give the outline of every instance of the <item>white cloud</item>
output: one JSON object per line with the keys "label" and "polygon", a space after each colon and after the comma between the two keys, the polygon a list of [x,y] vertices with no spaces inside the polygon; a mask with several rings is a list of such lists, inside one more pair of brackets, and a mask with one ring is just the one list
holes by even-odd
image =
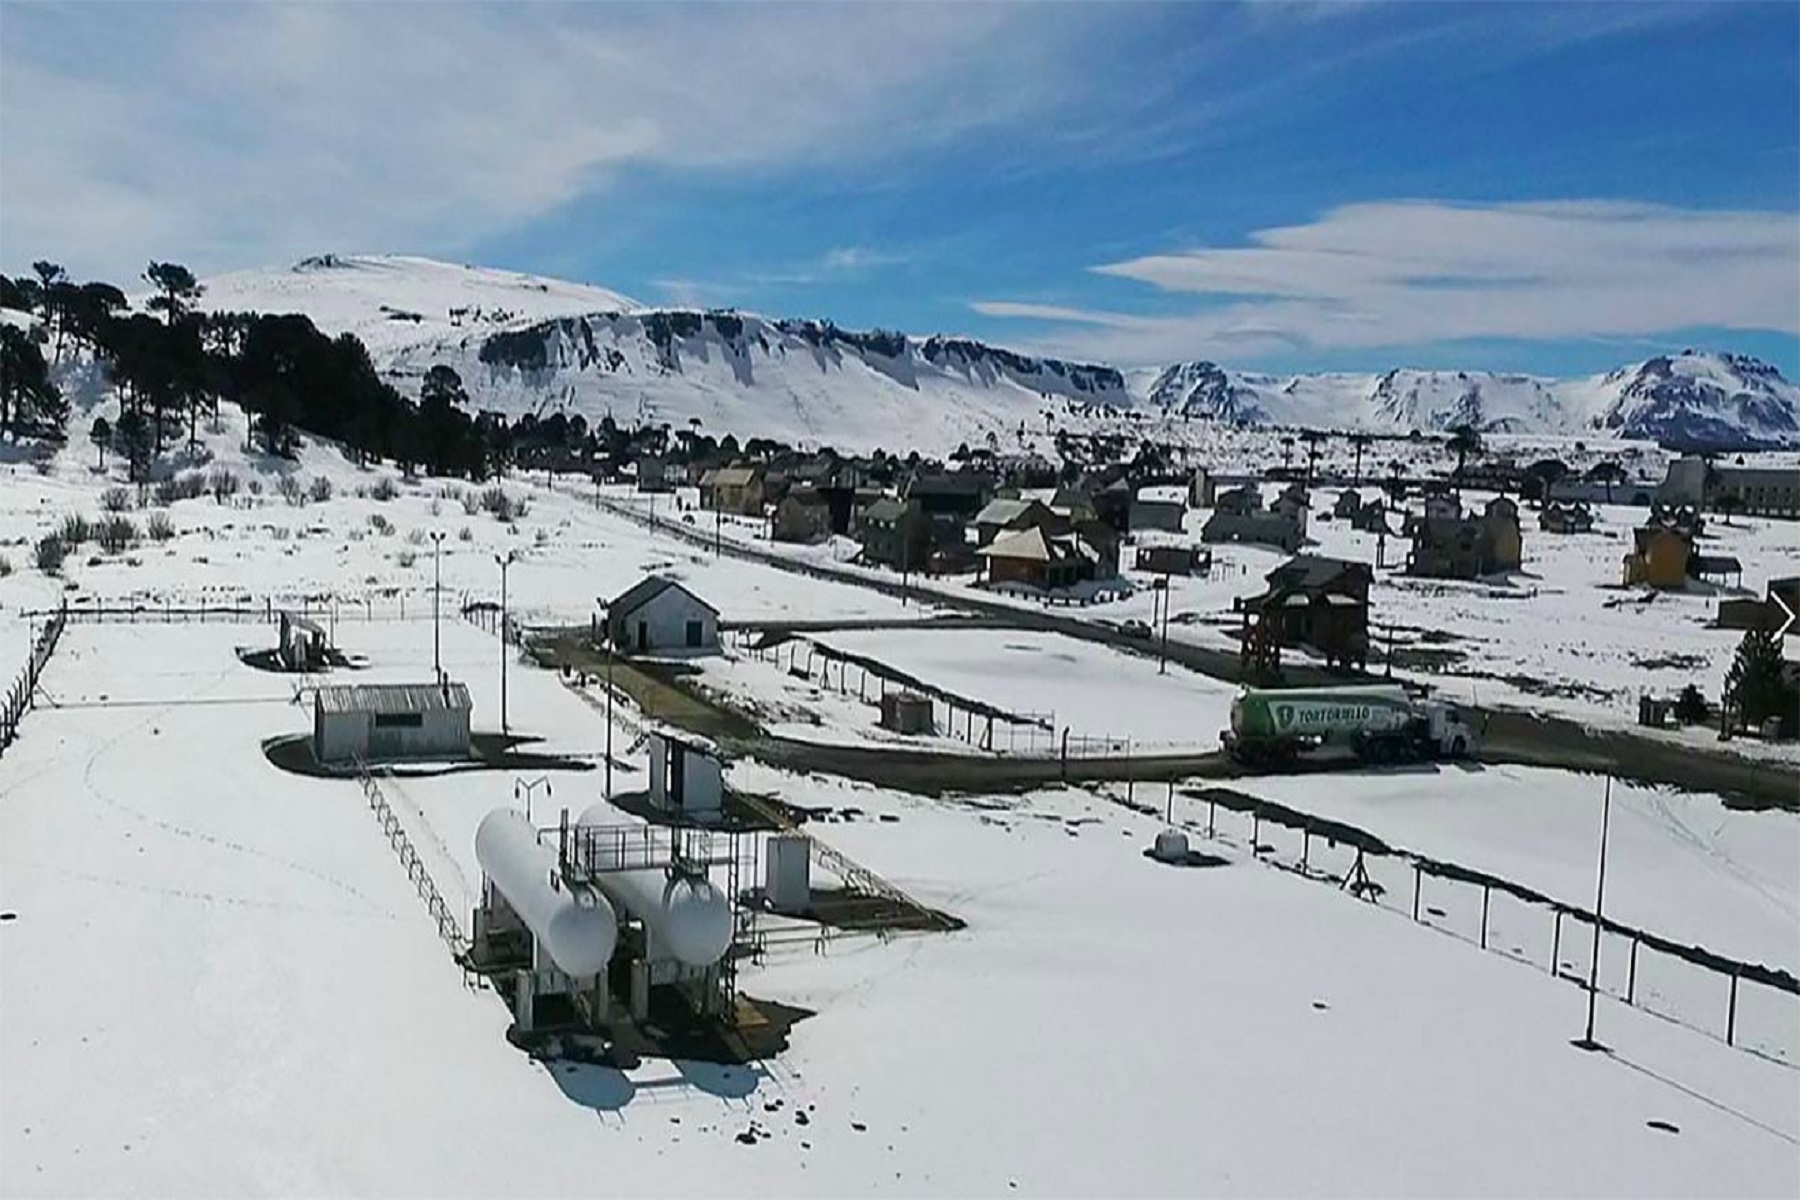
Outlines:
{"label": "white cloud", "polygon": [[[864,6],[266,5],[7,7],[0,58],[0,249],[7,261],[49,254],[81,273],[133,272],[148,256],[179,256],[203,271],[270,261],[325,249],[455,250],[603,188],[621,172],[645,167],[704,172],[802,168],[881,159],[982,131],[1015,128],[1080,101],[1069,70],[1083,52],[1082,29],[1108,18],[1096,10],[989,5],[913,8]],[[833,267],[873,264],[854,246]]]}
{"label": "white cloud", "polygon": [[1473,338],[1561,339],[1579,337],[1649,335],[1695,327],[1800,332],[1800,215],[1779,212],[1690,210],[1615,201],[1571,201],[1485,205],[1395,201],[1341,206],[1311,224],[1258,231],[1244,247],[1202,248],[1103,265],[1096,272],[1205,300],[1186,314],[1149,316],[1004,301],[980,301],[974,307],[983,314],[1060,323],[1037,342],[1057,352],[1126,363],[1212,356],[1244,358],[1287,351],[1417,345]]}

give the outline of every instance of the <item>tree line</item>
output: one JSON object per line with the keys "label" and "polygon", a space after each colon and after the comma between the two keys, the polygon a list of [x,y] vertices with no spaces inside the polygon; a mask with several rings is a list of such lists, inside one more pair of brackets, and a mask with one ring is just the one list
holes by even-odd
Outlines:
{"label": "tree line", "polygon": [[221,402],[234,403],[250,416],[253,434],[264,453],[292,457],[301,431],[338,441],[363,461],[391,460],[405,470],[484,479],[511,465],[565,467],[622,462],[639,453],[698,454],[721,446],[695,429],[622,429],[608,416],[592,429],[581,415],[522,416],[513,421],[496,412],[474,412],[464,383],[453,368],[439,363],[425,373],[416,402],[405,397],[377,371],[364,345],[352,334],[328,336],[303,315],[200,311],[203,284],[181,263],[151,262],[141,277],[154,290],[137,312],[121,289],[105,281],[75,282],[59,264],[38,260],[29,276],[0,276],[0,308],[28,315],[32,322],[0,321],[0,435],[64,439],[69,406],[54,383],[58,367],[81,355],[103,364],[121,403],[117,422],[96,419],[89,431],[103,461],[108,450],[126,460],[132,479],[144,479],[156,457],[184,437],[195,444],[201,419],[217,418]]}

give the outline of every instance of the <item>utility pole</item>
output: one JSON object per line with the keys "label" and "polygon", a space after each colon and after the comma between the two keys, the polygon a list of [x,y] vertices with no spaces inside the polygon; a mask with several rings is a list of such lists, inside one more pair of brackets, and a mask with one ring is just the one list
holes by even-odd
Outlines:
{"label": "utility pole", "polygon": [[[613,686],[614,678],[613,667],[614,661],[613,650],[608,636],[596,637],[596,649],[606,655],[606,669],[605,684],[606,688],[604,792],[605,798],[610,801],[612,794],[613,742]],[[603,624],[602,629],[608,628]]]}
{"label": "utility pole", "polygon": [[1608,775],[1604,793],[1602,822],[1599,846],[1593,940],[1591,954],[1585,1035],[1572,1044],[1587,1051],[1605,1049],[1594,1037],[1597,994],[1597,980],[1602,930],[1602,914],[1612,778]]}
{"label": "utility pole", "polygon": [[434,578],[432,611],[433,625],[434,674],[440,688],[444,685],[444,675],[441,664],[440,606],[441,586],[441,547],[445,534],[440,530],[433,530],[430,535],[434,548]]}
{"label": "utility pole", "polygon": [[508,569],[518,558],[517,550],[510,550],[503,556],[495,554],[495,560],[501,571],[500,644],[501,648],[500,679],[501,720],[503,737],[509,733],[507,702],[507,660],[508,656],[507,637],[508,627],[507,582]]}
{"label": "utility pole", "polygon": [[[1154,581],[1153,588],[1160,594],[1162,610],[1161,623],[1161,641],[1159,653],[1159,674],[1166,674],[1167,663],[1168,630],[1170,601],[1169,597],[1169,576],[1163,575]],[[1155,614],[1155,607],[1153,603],[1153,619]]]}

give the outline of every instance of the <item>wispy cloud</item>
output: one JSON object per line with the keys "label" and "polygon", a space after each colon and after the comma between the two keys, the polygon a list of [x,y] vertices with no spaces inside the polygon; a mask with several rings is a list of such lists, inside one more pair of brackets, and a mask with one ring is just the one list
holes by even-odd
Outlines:
{"label": "wispy cloud", "polygon": [[1472,338],[1550,339],[1646,335],[1697,327],[1800,333],[1800,215],[1779,212],[1705,211],[1599,200],[1485,205],[1395,201],[1341,206],[1310,224],[1259,231],[1242,247],[1200,248],[1101,265],[1096,272],[1197,299],[1188,313],[1147,315],[991,299],[974,304],[984,315],[1051,322],[1037,342],[1060,352],[1130,363],[1210,356],[1246,358],[1285,351],[1420,345]]}
{"label": "wispy cloud", "polygon": [[[91,272],[139,264],[149,255],[182,255],[204,270],[327,249],[456,249],[604,188],[622,172],[643,168],[718,173],[868,162],[984,132],[1026,126],[1081,100],[1068,81],[1083,49],[1082,29],[1111,18],[1100,11],[992,5],[934,7],[926,21],[915,10],[870,6],[328,5],[7,7],[0,59],[0,251],[12,257],[50,254]],[[863,251],[850,247],[840,265],[856,265]]]}

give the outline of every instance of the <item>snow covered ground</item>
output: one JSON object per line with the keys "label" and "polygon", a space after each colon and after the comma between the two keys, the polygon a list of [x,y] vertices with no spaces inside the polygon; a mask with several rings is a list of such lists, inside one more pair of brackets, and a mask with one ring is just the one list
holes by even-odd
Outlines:
{"label": "snow covered ground", "polygon": [[[232,648],[268,637],[266,626],[73,626],[44,679],[51,696],[0,763],[0,930],[0,1192],[7,1194],[574,1194],[604,1184],[622,1194],[1382,1194],[1789,1195],[1800,1170],[1796,1072],[1614,1004],[1605,1012],[1612,1056],[1572,1050],[1582,999],[1572,988],[1320,886],[1243,860],[1212,870],[1167,869],[1141,857],[1158,824],[1071,789],[1006,801],[936,802],[739,763],[733,783],[811,805],[858,806],[869,819],[825,825],[825,839],[970,924],[961,934],[782,949],[742,978],[747,991],[816,1009],[778,1060],[751,1070],[651,1061],[631,1071],[534,1065],[504,1042],[504,1005],[465,986],[354,784],[285,776],[262,759],[260,738],[307,728],[285,679],[242,666]],[[473,878],[472,828],[487,807],[513,802],[509,774],[404,779],[395,805],[454,906]],[[512,670],[512,725],[572,753],[600,744],[597,716],[547,673]],[[417,678],[430,670],[429,621],[341,623],[346,649],[372,657],[367,679]],[[498,642],[456,623],[443,626],[446,667],[472,685],[478,729],[495,725]],[[551,805],[583,806],[598,789],[594,773],[556,773]]]}
{"label": "snow covered ground", "polygon": [[[1459,700],[1561,714],[1612,726],[1635,725],[1640,693],[1672,694],[1691,681],[1716,700],[1742,633],[1712,627],[1721,598],[1762,593],[1769,579],[1800,574],[1800,525],[1762,518],[1711,519],[1700,552],[1737,558],[1743,564],[1742,591],[1695,583],[1685,590],[1663,592],[1621,587],[1622,559],[1646,511],[1621,505],[1596,505],[1596,530],[1579,536],[1540,532],[1534,511],[1524,510],[1522,570],[1500,580],[1468,581],[1416,579],[1403,574],[1407,539],[1390,538],[1370,597],[1377,659],[1392,626],[1396,648],[1438,659],[1434,668],[1402,668],[1396,674],[1426,682]],[[1169,579],[1170,640],[1235,651],[1233,599],[1264,591],[1264,576],[1291,556],[1270,546],[1215,545],[1210,575]],[[718,524],[718,536],[801,562],[818,564],[891,583],[894,573],[852,565],[856,543],[841,537],[814,546],[769,542],[762,522],[726,519]],[[1339,489],[1317,489],[1305,553],[1376,563],[1377,538],[1318,515],[1332,511]],[[1130,546],[1125,548],[1123,577],[1134,589],[1121,598],[1070,611],[1098,622],[1151,621],[1156,600],[1147,585],[1153,577],[1130,569]],[[979,589],[972,577],[914,578],[928,599],[933,592],[1036,607],[1038,602]],[[1794,746],[1739,741],[1739,752],[1791,759],[1800,753]],[[607,501],[641,510],[649,501],[624,489],[610,488]],[[1210,510],[1189,510],[1184,537],[1196,542]],[[1708,739],[1713,735],[1692,731],[1665,735],[1676,740]],[[712,514],[699,513],[695,528],[714,533]],[[1469,491],[1464,507],[1477,507],[1490,496]],[[1267,485],[1269,499],[1281,488]]]}
{"label": "snow covered ground", "polygon": [[816,638],[824,646],[876,659],[924,681],[1019,714],[1042,713],[1055,728],[1091,738],[1126,739],[1147,752],[1180,749],[1217,750],[1236,686],[1175,668],[1161,675],[1154,661],[1055,634],[1015,631],[922,629],[830,632]]}
{"label": "snow covered ground", "polygon": [[[1615,783],[1610,822],[1606,914],[1624,924],[1800,975],[1800,818],[1780,811],[1750,812],[1726,808],[1716,797]],[[1390,845],[1515,881],[1570,905],[1591,909],[1604,780],[1534,767],[1488,766],[1335,774],[1328,788],[1315,779],[1263,777],[1234,783],[1237,789],[1373,832]]]}
{"label": "snow covered ground", "polygon": [[[267,624],[71,624],[0,772],[0,969],[0,1196],[215,1195],[765,1194],[1294,1194],[1791,1195],[1800,1181],[1800,1072],[1606,1001],[1607,1057],[1573,1051],[1583,999],[1569,984],[1250,859],[1241,840],[1222,844],[1226,867],[1178,871],[1141,857],[1160,824],[1080,789],[936,801],[738,762],[732,782],[806,805],[862,808],[868,818],[820,826],[823,838],[969,925],[954,935],[781,948],[741,980],[750,993],[817,1009],[779,1059],[752,1070],[653,1061],[631,1071],[535,1066],[504,1042],[505,1006],[464,983],[354,782],[299,779],[269,765],[260,741],[310,728],[290,678],[249,669],[234,651],[273,642]],[[731,618],[917,618],[921,610],[865,589],[706,554],[594,507],[592,491],[506,485],[532,503],[523,519],[502,524],[436,482],[397,483],[393,500],[367,494],[385,478],[312,443],[293,467],[242,452],[242,422],[232,414],[193,464],[238,472],[238,494],[169,504],[175,536],[109,555],[84,545],[54,578],[31,566],[31,544],[73,512],[96,518],[107,479],[77,444],[46,463],[7,462],[0,480],[0,670],[24,659],[30,609],[71,602],[209,603],[336,596],[336,641],[369,663],[353,680],[404,681],[430,677],[433,529],[448,598],[498,596],[496,554],[517,549],[508,598],[529,619],[578,623],[649,569],[675,571]],[[1795,939],[1791,814],[1723,814],[1711,800],[1624,792],[1616,830],[1617,915],[1777,963]],[[1441,787],[1442,775],[1273,781],[1285,803],[1354,820],[1409,848],[1470,862],[1582,901],[1593,836],[1593,781],[1494,768]],[[1041,634],[907,631],[821,635],[958,691],[1146,737],[1214,737],[1225,686]],[[389,782],[387,794],[444,895],[463,918],[477,880],[475,824],[538,774],[470,772]],[[607,737],[598,713],[549,674],[514,664],[507,676],[511,725],[546,750],[594,762]],[[477,730],[498,727],[500,642],[445,612],[444,666],[472,688]],[[599,771],[559,770],[531,800],[540,821],[601,794]],[[276,491],[283,473],[331,481],[332,500],[290,505]],[[629,748],[639,725],[622,711],[614,744]],[[642,786],[637,758],[614,785]]]}

